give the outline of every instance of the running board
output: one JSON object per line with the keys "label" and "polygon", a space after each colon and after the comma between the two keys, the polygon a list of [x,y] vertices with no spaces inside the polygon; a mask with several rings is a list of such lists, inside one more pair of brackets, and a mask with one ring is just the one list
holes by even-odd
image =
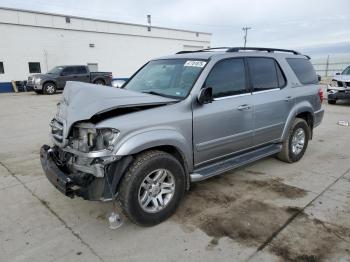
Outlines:
{"label": "running board", "polygon": [[191,182],[196,182],[201,181],[206,179],[220,174],[233,169],[237,168],[255,161],[280,152],[282,148],[282,144],[272,144],[240,155],[227,159],[221,161],[208,166],[203,167],[195,170],[190,176]]}

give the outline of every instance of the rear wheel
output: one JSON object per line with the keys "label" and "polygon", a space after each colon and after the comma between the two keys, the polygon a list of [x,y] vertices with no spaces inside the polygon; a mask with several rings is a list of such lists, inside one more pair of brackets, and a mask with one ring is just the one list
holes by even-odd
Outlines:
{"label": "rear wheel", "polygon": [[162,151],[152,150],[137,155],[134,161],[128,169],[121,183],[119,193],[119,202],[124,212],[130,220],[137,224],[145,226],[150,226],[158,224],[165,220],[173,214],[178,206],[185,192],[185,176],[183,167],[176,158],[169,154]]}
{"label": "rear wheel", "polygon": [[281,152],[277,154],[277,158],[285,162],[291,163],[296,162],[300,160],[304,154],[307,147],[310,136],[310,128],[305,120],[300,118],[295,118],[294,122],[289,131],[288,137],[283,143]]}
{"label": "rear wheel", "polygon": [[99,79],[95,81],[94,84],[101,85],[105,85],[105,84],[104,80],[100,79]]}
{"label": "rear wheel", "polygon": [[328,104],[336,104],[336,100],[329,100],[328,98]]}
{"label": "rear wheel", "polygon": [[57,89],[55,84],[50,82],[49,83],[45,83],[43,87],[43,92],[48,95],[50,95],[55,94]]}

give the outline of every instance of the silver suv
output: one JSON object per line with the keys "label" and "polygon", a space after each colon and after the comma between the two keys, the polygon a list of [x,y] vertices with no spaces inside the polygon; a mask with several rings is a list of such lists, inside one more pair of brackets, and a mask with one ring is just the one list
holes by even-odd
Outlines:
{"label": "silver suv", "polygon": [[71,197],[78,196],[90,200],[117,200],[125,213],[134,223],[147,226],[154,225],[163,221],[173,214],[191,183],[203,180],[274,154],[280,160],[290,163],[298,161],[304,154],[315,127],[321,123],[324,111],[321,107],[323,96],[317,77],[308,57],[292,50],[261,48],[212,48],[193,52],[182,52],[150,61],[135,73],[121,88],[101,87],[86,83],[68,82],[58,107],[58,112],[50,124],[53,146],[44,145],[41,149],[41,162],[46,175],[53,185],[64,194]]}

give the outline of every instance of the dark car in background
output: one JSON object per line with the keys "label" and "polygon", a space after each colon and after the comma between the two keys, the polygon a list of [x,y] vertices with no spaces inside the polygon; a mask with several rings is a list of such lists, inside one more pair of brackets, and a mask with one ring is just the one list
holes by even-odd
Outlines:
{"label": "dark car in background", "polygon": [[90,72],[88,66],[82,65],[70,65],[68,66],[58,66],[49,71],[45,74],[37,74],[29,77],[27,83],[27,87],[32,88],[36,93],[53,94],[58,90],[63,90],[65,86],[67,81],[75,81],[82,82],[91,83],[99,85],[111,85],[112,76],[112,72]]}

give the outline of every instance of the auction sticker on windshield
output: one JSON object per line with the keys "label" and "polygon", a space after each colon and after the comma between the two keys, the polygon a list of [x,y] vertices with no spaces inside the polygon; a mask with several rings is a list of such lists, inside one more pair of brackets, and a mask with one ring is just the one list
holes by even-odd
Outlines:
{"label": "auction sticker on windshield", "polygon": [[200,67],[204,67],[206,63],[207,62],[201,61],[193,61],[189,60],[191,61],[185,61],[187,62],[183,65],[185,66]]}

